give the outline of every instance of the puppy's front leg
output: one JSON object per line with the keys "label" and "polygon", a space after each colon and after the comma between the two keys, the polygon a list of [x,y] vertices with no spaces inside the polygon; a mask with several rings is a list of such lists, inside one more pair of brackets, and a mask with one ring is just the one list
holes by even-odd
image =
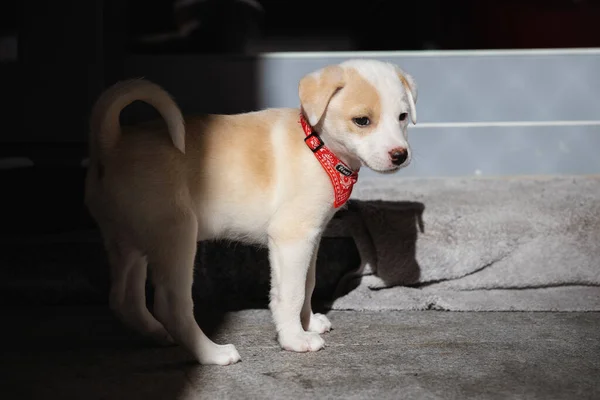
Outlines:
{"label": "puppy's front leg", "polygon": [[331,331],[331,323],[325,315],[321,314],[313,314],[311,300],[316,282],[316,266],[317,256],[320,239],[319,237],[311,258],[306,280],[305,299],[301,314],[301,321],[304,328],[307,331],[314,332],[320,334]]}
{"label": "puppy's front leg", "polygon": [[317,333],[304,331],[300,316],[304,305],[307,275],[313,254],[316,250],[318,235],[313,235],[301,239],[285,240],[272,237],[269,241],[270,260],[273,276],[272,285],[277,286],[272,289],[272,296],[270,305],[278,335],[278,340],[282,348],[286,350],[300,352],[317,351],[324,347],[324,341]]}

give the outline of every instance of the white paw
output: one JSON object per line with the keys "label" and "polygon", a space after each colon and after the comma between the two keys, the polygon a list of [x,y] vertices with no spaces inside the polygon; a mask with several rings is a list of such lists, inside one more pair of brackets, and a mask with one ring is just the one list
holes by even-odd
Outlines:
{"label": "white paw", "polygon": [[283,332],[279,334],[279,342],[282,348],[285,350],[297,352],[314,352],[324,348],[325,342],[317,333],[301,331],[303,332],[291,333],[287,333]]}
{"label": "white paw", "polygon": [[331,331],[332,324],[325,315],[321,314],[311,314],[308,330],[309,332],[313,332],[321,334],[327,332]]}
{"label": "white paw", "polygon": [[215,345],[215,346],[205,350],[200,356],[198,361],[204,365],[223,365],[221,366],[230,365],[238,362],[242,359],[239,354],[234,345],[230,344],[225,345]]}

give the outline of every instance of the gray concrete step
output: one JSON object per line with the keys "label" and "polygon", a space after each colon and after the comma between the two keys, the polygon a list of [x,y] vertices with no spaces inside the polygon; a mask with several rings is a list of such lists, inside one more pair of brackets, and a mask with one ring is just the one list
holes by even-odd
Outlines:
{"label": "gray concrete step", "polygon": [[120,399],[213,399],[220,398],[249,399],[284,398],[397,399],[401,398],[436,399],[591,399],[600,397],[600,313],[452,313],[431,311],[415,312],[329,312],[329,316],[335,329],[325,336],[327,347],[318,353],[300,354],[282,351],[276,343],[274,328],[268,310],[248,310],[217,316],[198,316],[202,327],[217,343],[234,343],[242,356],[242,362],[228,367],[199,366],[179,347],[157,347],[143,342],[139,337],[124,330],[105,308],[69,307],[65,308],[4,308],[3,313],[10,338],[3,347],[1,379],[6,381],[3,398]]}

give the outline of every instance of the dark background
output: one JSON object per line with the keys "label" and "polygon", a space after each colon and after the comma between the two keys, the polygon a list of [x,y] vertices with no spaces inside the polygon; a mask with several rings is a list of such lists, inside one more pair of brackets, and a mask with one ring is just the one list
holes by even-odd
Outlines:
{"label": "dark background", "polygon": [[[89,292],[94,283],[78,273],[92,258],[98,265],[104,262],[102,250],[93,234],[95,226],[83,206],[83,181],[85,170],[81,163],[87,154],[87,130],[90,108],[101,91],[124,76],[122,63],[133,54],[211,54],[250,55],[262,52],[297,51],[328,51],[555,48],[600,47],[600,2],[595,0],[473,0],[469,1],[425,0],[418,1],[386,0],[353,1],[343,0],[245,0],[208,0],[174,8],[174,1],[124,0],[90,0],[26,1],[3,0],[0,4],[0,189],[2,201],[0,211],[0,292],[6,301],[13,301],[15,292],[41,293],[52,287],[57,298],[67,298],[59,292],[68,286],[72,292]],[[180,33],[186,25],[198,27],[185,34]],[[252,84],[244,89],[251,99],[254,94]],[[98,274],[102,283],[106,277],[91,267],[85,267]],[[215,71],[215,75],[226,80],[225,72]],[[252,81],[253,70],[248,70],[248,80]]]}
{"label": "dark background", "polygon": [[[33,143],[54,143],[57,148],[42,147],[37,157],[64,161],[60,148],[85,142],[87,134],[87,119],[92,103],[105,87],[124,77],[121,66],[128,56],[138,54],[249,54],[284,51],[340,51],[458,49],[501,49],[595,47],[600,46],[600,0],[421,0],[417,1],[389,0],[352,1],[342,0],[204,0],[185,7],[174,7],[175,0],[99,0],[23,1],[5,0],[0,3],[0,37],[17,37],[16,58],[0,53],[0,81],[2,104],[1,156],[14,156],[21,152],[32,153]],[[199,27],[186,36],[176,37],[176,31],[188,23],[197,23]],[[26,150],[16,150],[14,144],[27,141]]]}

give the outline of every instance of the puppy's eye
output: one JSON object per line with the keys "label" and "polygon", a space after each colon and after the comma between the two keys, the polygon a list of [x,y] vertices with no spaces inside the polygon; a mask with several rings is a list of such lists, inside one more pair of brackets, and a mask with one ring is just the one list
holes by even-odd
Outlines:
{"label": "puppy's eye", "polygon": [[407,113],[401,113],[399,117],[400,122],[401,121],[404,121],[407,117]]}
{"label": "puppy's eye", "polygon": [[367,126],[369,125],[371,121],[370,120],[368,117],[356,117],[358,118],[353,118],[353,122],[357,125],[362,127]]}

